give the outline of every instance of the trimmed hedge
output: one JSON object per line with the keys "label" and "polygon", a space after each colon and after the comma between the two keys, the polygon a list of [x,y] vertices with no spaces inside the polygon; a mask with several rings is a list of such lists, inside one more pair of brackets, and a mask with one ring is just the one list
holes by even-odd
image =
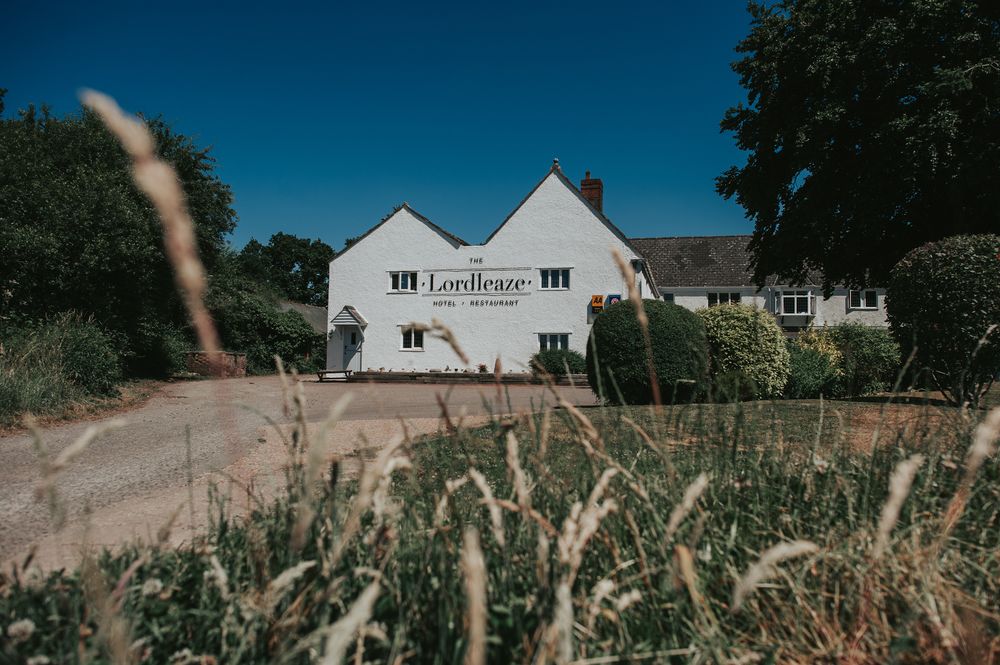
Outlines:
{"label": "trimmed hedge", "polygon": [[748,398],[768,398],[780,395],[789,377],[789,354],[784,336],[773,316],[761,309],[749,305],[727,304],[700,310],[696,312],[704,322],[709,349],[714,390],[717,396]]}
{"label": "trimmed hedge", "polygon": [[983,234],[950,237],[912,250],[892,269],[887,292],[887,311],[892,332],[907,354],[915,347],[917,368],[928,370],[931,380],[952,403],[976,405],[1000,371],[1000,331],[995,330],[985,344],[979,344],[991,325],[1000,323],[1000,235]]}
{"label": "trimmed hedge", "polygon": [[[624,301],[608,308],[595,318],[588,343],[586,365],[590,386],[600,396],[613,403],[646,404],[652,402],[652,388],[643,333],[636,318],[635,308],[630,302]],[[700,395],[705,388],[708,364],[708,349],[704,325],[696,314],[682,307],[661,301],[645,300],[643,304],[649,321],[653,362],[663,402],[687,401]]]}
{"label": "trimmed hedge", "polygon": [[531,359],[529,365],[534,373],[538,374],[540,369],[549,374],[556,377],[566,376],[568,366],[569,374],[580,374],[586,372],[586,360],[584,356],[575,350],[550,349],[536,353]]}

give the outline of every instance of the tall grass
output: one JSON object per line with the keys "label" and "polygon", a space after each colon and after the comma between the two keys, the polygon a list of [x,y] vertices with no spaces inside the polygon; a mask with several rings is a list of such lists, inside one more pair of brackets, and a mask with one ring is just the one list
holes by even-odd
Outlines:
{"label": "tall grass", "polygon": [[[216,492],[211,531],[182,549],[136,548],[103,556],[89,571],[64,572],[31,581],[21,573],[5,579],[0,599],[0,622],[5,628],[27,618],[36,631],[20,643],[9,640],[2,655],[15,660],[44,654],[56,662],[115,661],[252,663],[285,662],[487,662],[993,662],[1000,647],[1000,468],[991,453],[999,415],[975,432],[976,423],[959,415],[916,430],[869,451],[851,445],[836,414],[826,413],[821,426],[816,405],[751,403],[632,409],[552,409],[415,441],[393,441],[355,480],[344,481],[337,459],[327,468],[318,428],[300,424],[286,442],[289,458],[286,495],[241,520],[230,519],[225,494]],[[112,642],[110,618],[119,622],[117,647]],[[300,391],[290,404],[303,408]]]}
{"label": "tall grass", "polygon": [[122,377],[119,357],[111,340],[94,322],[71,312],[41,322],[17,327],[7,325],[0,330],[0,426],[15,425],[24,414],[43,415],[62,414],[76,405],[113,394]]}

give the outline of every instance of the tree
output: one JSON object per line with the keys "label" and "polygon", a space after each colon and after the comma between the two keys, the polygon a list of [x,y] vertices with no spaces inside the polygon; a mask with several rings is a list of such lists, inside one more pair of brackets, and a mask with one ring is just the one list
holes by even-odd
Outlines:
{"label": "tree", "polygon": [[755,280],[761,285],[772,274],[800,284],[814,269],[822,272],[827,293],[836,282],[855,286],[887,283],[890,269],[907,251],[926,242],[961,233],[979,233],[1000,228],[1000,64],[1000,3],[970,0],[782,0],[775,3],[751,2],[752,30],[736,49],[745,56],[732,65],[748,95],[748,102],[729,109],[720,126],[735,135],[737,146],[749,153],[744,167],[732,167],[717,179],[717,192],[743,206],[756,227],[750,245]]}
{"label": "tree", "polygon": [[[54,117],[47,107],[29,107],[12,118],[0,118],[0,323],[39,318],[71,310],[92,318],[119,341],[132,374],[155,374],[167,371],[166,359],[187,318],[174,284],[171,267],[164,256],[161,227],[153,207],[133,184],[130,163],[118,142],[92,113],[86,110],[62,118]],[[225,238],[236,225],[230,188],[217,177],[210,153],[157,118],[148,122],[161,156],[177,170],[196,229],[199,251],[209,273],[225,250]]]}
{"label": "tree", "polygon": [[926,369],[933,384],[954,404],[976,406],[1000,372],[1000,328],[992,327],[1000,323],[1000,238],[996,235],[955,236],[913,250],[893,269],[887,295],[887,309],[891,330],[906,351],[916,349],[917,367]]}
{"label": "tree", "polygon": [[263,245],[254,239],[250,240],[240,253],[240,263],[245,273],[260,283],[273,289],[276,293],[296,302],[322,306],[326,304],[328,293],[329,264],[336,252],[327,244],[319,240],[310,240],[279,232],[271,236],[267,245]]}

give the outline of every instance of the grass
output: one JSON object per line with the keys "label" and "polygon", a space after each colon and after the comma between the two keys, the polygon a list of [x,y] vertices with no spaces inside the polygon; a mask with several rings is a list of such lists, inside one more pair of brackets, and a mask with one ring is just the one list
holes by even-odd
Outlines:
{"label": "grass", "polygon": [[[1000,470],[994,458],[977,470],[969,493],[961,490],[975,421],[952,410],[911,404],[894,410],[906,417],[885,421],[878,446],[868,444],[879,404],[840,402],[816,402],[755,403],[638,408],[558,409],[494,421],[485,428],[389,445],[356,481],[340,479],[338,466],[327,467],[315,426],[289,439],[288,495],[237,522],[227,518],[227,498],[216,492],[213,526],[205,538],[185,548],[135,548],[86,560],[80,569],[37,578],[23,572],[5,579],[0,597],[0,626],[30,619],[35,631],[22,642],[8,641],[0,652],[13,663],[44,654],[54,662],[147,662],[304,663],[342,654],[353,662],[482,662],[577,662],[995,662],[1000,644]],[[915,453],[922,456],[910,489],[903,494],[897,523],[884,525],[892,471]],[[875,557],[875,541],[888,536],[886,553]]]}

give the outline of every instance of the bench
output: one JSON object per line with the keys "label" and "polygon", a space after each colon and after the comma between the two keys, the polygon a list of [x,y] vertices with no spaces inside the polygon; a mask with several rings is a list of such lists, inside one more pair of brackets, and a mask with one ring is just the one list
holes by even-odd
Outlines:
{"label": "bench", "polygon": [[347,381],[354,370],[320,370],[316,372],[319,383],[328,380],[334,381],[339,380]]}

